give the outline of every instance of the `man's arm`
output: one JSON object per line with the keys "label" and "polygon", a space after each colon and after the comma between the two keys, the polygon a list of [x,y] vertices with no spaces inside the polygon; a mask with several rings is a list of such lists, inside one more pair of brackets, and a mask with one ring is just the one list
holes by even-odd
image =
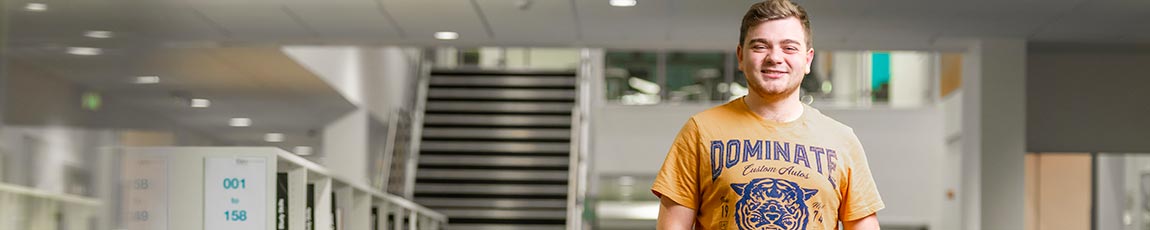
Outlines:
{"label": "man's arm", "polygon": [[667,197],[661,197],[657,227],[658,230],[689,230],[693,228],[693,224],[695,221],[696,211],[678,204],[674,201]]}
{"label": "man's arm", "polygon": [[852,221],[844,221],[844,229],[849,230],[876,230],[881,229],[876,215],[872,213],[871,215]]}

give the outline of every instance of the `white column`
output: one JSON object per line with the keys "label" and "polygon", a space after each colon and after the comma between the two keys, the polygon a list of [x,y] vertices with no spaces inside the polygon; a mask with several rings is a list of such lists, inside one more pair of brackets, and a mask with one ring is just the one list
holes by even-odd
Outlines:
{"label": "white column", "polygon": [[1024,169],[1026,95],[1025,91],[1026,43],[1021,39],[987,39],[973,42],[964,59],[963,100],[963,132],[964,154],[963,159],[964,183],[963,188],[966,229],[1023,229]]}
{"label": "white column", "polygon": [[853,105],[860,94],[861,96],[858,80],[862,78],[860,68],[862,64],[859,52],[851,51],[832,52],[832,66],[831,77],[832,93],[836,104],[841,105]]}
{"label": "white column", "polygon": [[933,76],[932,64],[933,58],[929,53],[913,51],[898,51],[896,52],[890,52],[890,64],[891,78],[889,96],[891,105],[897,107],[906,107],[924,105],[928,100],[930,89],[930,83]]}
{"label": "white column", "polygon": [[323,149],[321,163],[326,166],[335,174],[359,183],[366,183],[368,178],[367,171],[369,134],[368,113],[367,109],[359,108],[329,124],[323,130]]}

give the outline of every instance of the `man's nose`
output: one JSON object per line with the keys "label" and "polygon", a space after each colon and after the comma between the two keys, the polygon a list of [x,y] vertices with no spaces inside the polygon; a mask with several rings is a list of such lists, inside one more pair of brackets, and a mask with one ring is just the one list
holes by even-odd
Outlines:
{"label": "man's nose", "polygon": [[764,61],[771,65],[773,65],[782,64],[783,60],[783,52],[779,49],[772,49],[768,52],[768,56],[767,56]]}

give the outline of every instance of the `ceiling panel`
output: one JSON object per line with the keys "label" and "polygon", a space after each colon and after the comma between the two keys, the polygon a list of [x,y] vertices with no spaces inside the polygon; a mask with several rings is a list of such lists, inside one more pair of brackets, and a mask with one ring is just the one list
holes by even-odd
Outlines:
{"label": "ceiling panel", "polygon": [[671,2],[669,22],[669,37],[671,41],[691,41],[720,43],[733,49],[738,43],[738,34],[742,16],[751,3],[740,1],[704,1],[676,0]]}
{"label": "ceiling panel", "polygon": [[249,76],[234,68],[235,66],[214,57],[208,49],[165,49],[154,52],[148,62],[142,64],[144,73],[155,74],[161,77],[162,86],[171,90],[192,91],[199,93],[232,92],[239,91],[264,92],[261,86],[251,81]]}
{"label": "ceiling panel", "polygon": [[209,20],[225,30],[230,38],[240,40],[257,40],[261,41],[272,40],[284,41],[303,40],[315,40],[316,34],[306,25],[299,23],[293,14],[286,6],[274,4],[263,4],[259,5],[237,5],[233,6],[215,5],[202,5],[195,8]]}
{"label": "ceiling panel", "polygon": [[652,43],[669,40],[668,35],[671,25],[669,21],[670,1],[639,1],[637,5],[632,7],[614,7],[609,5],[607,1],[576,1],[579,24],[585,42],[593,44],[604,44]]}
{"label": "ceiling panel", "polygon": [[490,40],[481,19],[470,1],[456,0],[381,0],[384,9],[397,23],[405,35],[405,39],[423,41],[430,43],[439,43],[433,39],[434,32],[445,31],[451,31],[459,33],[459,40],[470,41],[481,41]]}
{"label": "ceiling panel", "polygon": [[162,40],[175,41],[216,41],[223,40],[227,37],[223,28],[208,19],[200,12],[188,7],[169,6],[167,7],[157,7],[152,9],[145,15],[144,20],[150,35]]}
{"label": "ceiling panel", "polygon": [[[574,16],[571,2],[558,0],[542,1],[498,0],[478,0],[477,3],[490,24],[496,40],[511,40],[528,42],[537,41],[548,41],[561,44],[573,42],[577,40],[578,35],[574,29],[575,25]],[[524,9],[520,9],[518,2],[532,2]]]}
{"label": "ceiling panel", "polygon": [[402,37],[392,21],[385,16],[374,2],[363,1],[354,3],[338,4],[324,4],[306,3],[288,4],[288,8],[298,16],[324,39],[340,41],[346,40],[359,41],[366,41],[397,40]]}
{"label": "ceiling panel", "polygon": [[69,4],[57,3],[48,3],[48,10],[41,12],[30,12],[22,10],[22,5],[12,6],[4,13],[9,24],[7,34],[9,40],[16,42],[32,41],[47,42],[72,42],[92,40],[94,39],[83,37],[84,32],[90,30],[129,31],[137,27],[136,13],[140,12],[138,7],[122,4],[108,4],[97,2],[78,2]]}

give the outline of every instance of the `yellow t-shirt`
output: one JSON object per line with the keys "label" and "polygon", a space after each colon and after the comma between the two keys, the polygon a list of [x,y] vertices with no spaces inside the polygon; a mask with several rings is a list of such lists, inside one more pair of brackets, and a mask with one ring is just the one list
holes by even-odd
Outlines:
{"label": "yellow t-shirt", "polygon": [[651,189],[659,197],[665,196],[686,207],[696,210],[696,229],[837,229],[838,222],[856,220],[874,213],[884,207],[871,174],[863,149],[852,129],[822,114],[817,110],[805,105],[803,113],[797,120],[783,123],[766,120],[750,111],[741,98],[723,105],[712,108],[692,116],[678,134]]}

